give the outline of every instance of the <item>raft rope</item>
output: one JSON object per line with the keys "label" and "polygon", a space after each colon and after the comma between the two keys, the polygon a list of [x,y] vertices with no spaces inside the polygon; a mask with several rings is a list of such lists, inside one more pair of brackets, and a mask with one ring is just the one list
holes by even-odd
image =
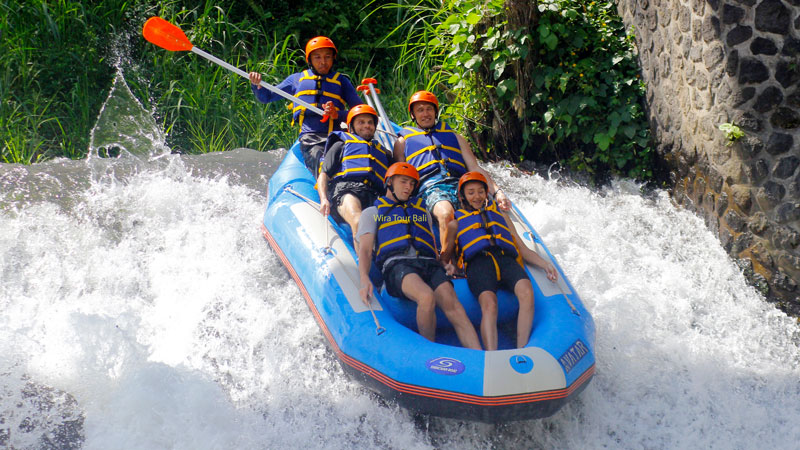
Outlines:
{"label": "raft rope", "polygon": [[[570,308],[572,313],[578,316],[581,316],[580,312],[576,309],[574,305],[561,286],[560,282],[557,279],[554,283],[557,285],[563,297]],[[524,224],[521,217],[513,207],[512,207],[510,211],[514,216],[519,223]],[[534,236],[532,232],[531,231],[531,236]]]}
{"label": "raft rope", "polygon": [[[305,201],[312,206],[319,210],[320,204],[312,200],[300,193],[293,189],[291,185],[287,185],[284,189],[289,192]],[[329,224],[326,224],[325,229],[325,246],[320,250],[325,254],[333,254],[330,244],[329,237]],[[326,222],[328,219],[326,215]]]}
{"label": "raft rope", "polygon": [[[319,209],[319,203],[315,202],[302,194],[293,189],[291,185],[287,185],[284,189],[289,192],[296,196],[305,201],[309,204]],[[374,311],[370,301],[367,305],[371,313],[373,318],[376,325],[376,334],[379,335],[383,334],[387,330],[381,326],[379,321]],[[322,250],[325,252],[330,253],[331,249],[329,245]],[[326,243],[328,242],[327,238],[328,228],[330,227],[326,227]]]}

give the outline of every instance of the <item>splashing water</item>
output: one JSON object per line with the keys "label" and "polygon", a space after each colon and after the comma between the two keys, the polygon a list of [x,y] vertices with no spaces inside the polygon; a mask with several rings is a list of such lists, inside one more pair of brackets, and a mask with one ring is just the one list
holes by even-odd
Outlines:
{"label": "splashing water", "polygon": [[[238,150],[224,154],[193,157],[174,155],[132,163],[124,158],[99,158],[89,162],[60,161],[31,167],[0,165],[0,447],[116,449],[311,448],[722,448],[795,448],[800,439],[800,353],[798,325],[768,304],[750,286],[699,218],[674,206],[664,191],[643,197],[634,183],[621,181],[599,191],[526,174],[496,164],[487,167],[532,222],[581,295],[597,326],[597,376],[580,396],[549,419],[492,426],[416,416],[380,399],[343,374],[289,275],[259,233],[266,181],[284,155]],[[165,153],[155,131],[132,135],[125,148],[148,148],[147,156]],[[95,139],[107,132],[98,128]]]}
{"label": "splashing water", "polygon": [[121,69],[118,70],[108,96],[99,113],[95,126],[91,132],[90,141],[89,159],[97,158],[118,157],[122,155],[136,156],[144,159],[160,157],[170,153],[170,149],[166,145],[166,136],[157,125],[152,115],[148,113],[132,93],[125,80]]}

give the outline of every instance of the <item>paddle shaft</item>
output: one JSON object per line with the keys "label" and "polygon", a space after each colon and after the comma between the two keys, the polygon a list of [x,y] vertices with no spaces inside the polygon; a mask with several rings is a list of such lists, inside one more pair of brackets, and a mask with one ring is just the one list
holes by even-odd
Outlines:
{"label": "paddle shaft", "polygon": [[[325,115],[324,111],[310,104],[263,81],[259,85],[282,97],[304,107],[308,110],[313,112],[321,116]],[[245,72],[234,66],[194,46],[190,49],[194,53],[243,77],[249,79],[249,75]]]}

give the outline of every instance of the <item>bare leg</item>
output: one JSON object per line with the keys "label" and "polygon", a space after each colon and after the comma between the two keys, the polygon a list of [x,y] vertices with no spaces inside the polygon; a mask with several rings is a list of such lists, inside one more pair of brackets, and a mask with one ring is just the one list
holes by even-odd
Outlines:
{"label": "bare leg", "polygon": [[519,310],[517,328],[517,347],[521,348],[526,346],[530,338],[534,315],[534,292],[530,280],[526,279],[522,279],[517,282],[514,288],[514,292],[519,302]]}
{"label": "bare leg", "polygon": [[417,274],[411,273],[402,278],[401,289],[404,295],[413,301],[417,304],[416,319],[418,328],[420,335],[435,343],[435,336],[436,324],[434,292]]}
{"label": "bare leg", "polygon": [[439,201],[433,206],[432,212],[438,223],[440,238],[439,250],[444,250],[444,245],[447,241],[448,233],[448,225],[450,221],[454,220],[454,209],[452,204],[447,201]]}
{"label": "bare leg", "polygon": [[[346,194],[342,197],[340,205],[337,207],[337,211],[342,218],[350,225],[354,240],[357,232],[362,210],[360,200],[355,196],[351,194]],[[354,248],[357,248],[357,244],[354,242]]]}
{"label": "bare leg", "polygon": [[342,197],[340,205],[337,207],[337,211],[344,220],[350,225],[353,234],[355,237],[357,230],[362,210],[360,200],[355,196],[351,194],[346,194]]}
{"label": "bare leg", "polygon": [[481,336],[486,350],[497,350],[498,342],[497,320],[498,314],[497,295],[491,291],[483,291],[478,298],[479,303],[481,307],[482,315],[480,329],[481,327]]}
{"label": "bare leg", "polygon": [[457,335],[463,347],[480,350],[481,349],[480,342],[474,327],[470,321],[462,305],[458,300],[452,284],[448,282],[444,282],[439,285],[434,292],[437,304],[443,311],[454,328]]}

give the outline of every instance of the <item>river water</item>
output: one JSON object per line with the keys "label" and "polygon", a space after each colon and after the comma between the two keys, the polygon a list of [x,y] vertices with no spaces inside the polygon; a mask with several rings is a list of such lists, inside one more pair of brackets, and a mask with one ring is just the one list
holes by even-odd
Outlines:
{"label": "river water", "polygon": [[285,151],[259,153],[244,149],[209,156],[172,156],[150,114],[140,108],[120,76],[93,133],[93,148],[120,154],[118,158],[89,157],[86,161],[54,161],[30,167],[0,164],[0,448],[172,449],[351,448],[559,448],[648,448],[791,449],[800,443],[800,333],[797,322],[772,307],[745,282],[740,270],[697,216],[673,206],[665,191],[642,195],[637,184],[620,180],[601,190],[582,187],[563,179],[526,175],[500,164],[486,166],[538,230],[593,314],[597,329],[597,374],[583,394],[549,419],[493,425],[420,417],[387,403],[346,377],[328,348],[296,286],[259,232],[266,183]]}

